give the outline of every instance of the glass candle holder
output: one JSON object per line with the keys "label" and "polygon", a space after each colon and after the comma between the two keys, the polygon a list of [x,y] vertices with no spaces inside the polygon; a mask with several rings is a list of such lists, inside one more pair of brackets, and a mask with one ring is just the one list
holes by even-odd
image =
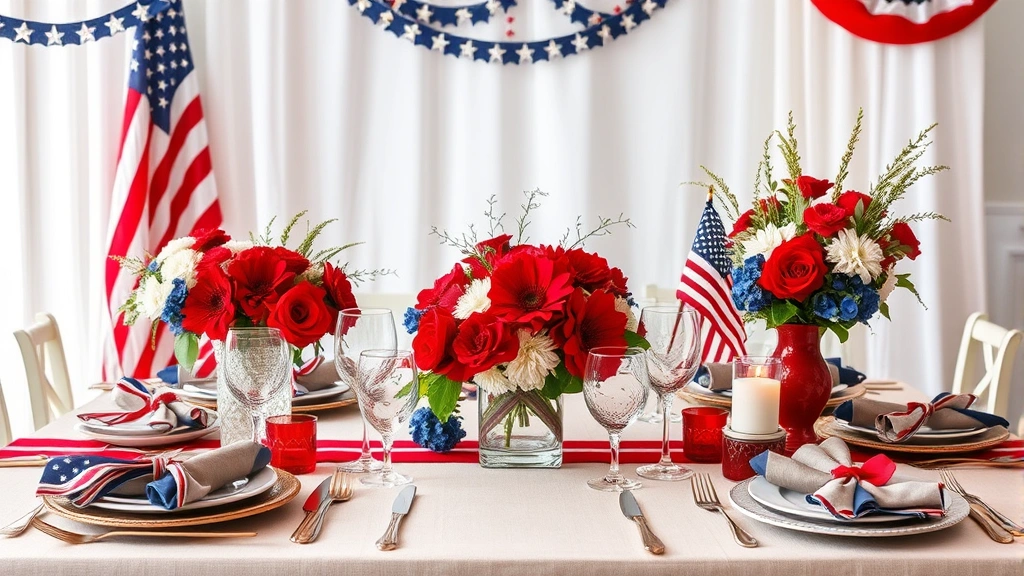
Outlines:
{"label": "glass candle holder", "polygon": [[723,409],[710,407],[694,407],[682,409],[683,444],[686,457],[693,462],[713,463],[722,462],[722,430],[726,426],[729,412]]}
{"label": "glass candle holder", "polygon": [[780,428],[775,432],[770,434],[747,434],[734,431],[731,426],[727,426],[722,432],[723,450],[722,462],[724,478],[735,481],[741,481],[756,475],[749,463],[750,459],[766,450],[785,455],[786,431]]}
{"label": "glass candle holder", "polygon": [[267,435],[266,444],[271,451],[271,466],[295,474],[305,474],[314,471],[316,466],[316,428],[317,416],[305,414],[289,414],[268,417],[266,421],[267,427]]}

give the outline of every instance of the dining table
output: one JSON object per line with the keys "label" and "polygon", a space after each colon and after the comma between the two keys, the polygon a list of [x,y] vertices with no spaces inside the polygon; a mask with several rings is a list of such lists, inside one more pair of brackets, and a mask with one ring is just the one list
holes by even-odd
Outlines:
{"label": "dining table", "polygon": [[[321,462],[313,473],[300,475],[301,491],[289,504],[259,515],[203,527],[207,530],[256,531],[256,537],[228,539],[193,539],[129,537],[79,545],[67,544],[32,528],[16,538],[0,538],[0,575],[107,576],[134,574],[249,576],[266,574],[365,575],[412,574],[446,576],[528,575],[607,576],[640,575],[827,575],[1014,576],[1024,575],[1024,539],[1007,545],[994,542],[970,519],[934,533],[885,538],[864,538],[802,533],[760,523],[736,511],[726,496],[735,483],[723,478],[721,464],[686,464],[696,471],[709,473],[728,514],[760,543],[755,549],[737,546],[723,517],[695,506],[690,481],[664,482],[645,480],[635,496],[652,529],[666,545],[663,556],[645,552],[636,526],[620,512],[618,495],[590,489],[586,481],[606,474],[608,461],[573,462],[568,450],[561,469],[484,469],[474,462],[419,462],[398,457],[397,470],[413,477],[418,490],[412,509],[402,524],[400,546],[394,551],[378,551],[374,543],[387,527],[398,488],[371,488],[356,483],[352,499],[332,506],[317,541],[303,545],[289,542],[289,536],[303,518],[302,504],[319,483],[335,470],[335,462]],[[1016,521],[1024,519],[1024,473],[1021,469],[973,468],[955,470],[961,485]],[[0,468],[0,526],[20,517],[39,503],[34,493],[42,469],[38,467]],[[590,416],[581,395],[566,395],[563,404],[565,439],[594,441],[607,454],[607,433]],[[355,405],[318,413],[318,440],[342,439],[358,442],[362,434],[360,412]],[[624,442],[648,440],[650,448],[635,449],[631,460],[657,461],[663,424],[637,421],[623,433]],[[75,428],[76,416],[71,412],[33,433],[38,439],[85,439]],[[872,397],[894,401],[927,401],[923,392],[903,383]],[[468,442],[476,439],[477,402],[470,398],[459,403]],[[50,524],[83,533],[99,533],[109,529],[73,522],[50,512],[41,516]],[[110,408],[109,394],[103,393],[78,408],[78,412]],[[901,473],[938,481],[939,472],[900,465]],[[671,423],[672,438],[678,442],[682,432],[680,423]],[[636,463],[623,465],[623,473],[635,478]],[[676,401],[675,412],[686,404]]]}

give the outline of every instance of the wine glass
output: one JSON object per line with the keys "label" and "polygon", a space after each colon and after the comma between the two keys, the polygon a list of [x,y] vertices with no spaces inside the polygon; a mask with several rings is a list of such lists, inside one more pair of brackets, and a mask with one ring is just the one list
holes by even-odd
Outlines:
{"label": "wine glass", "polygon": [[[654,409],[650,412],[645,412],[638,417],[638,420],[644,422],[654,424],[662,424],[664,408],[661,398],[657,394],[652,392],[655,397],[655,404]],[[679,423],[683,420],[680,415],[673,413],[670,415],[672,423]],[[650,397],[648,397],[648,402],[649,404]]]}
{"label": "wine glass", "polygon": [[619,470],[619,444],[621,432],[635,421],[645,406],[648,390],[647,368],[643,350],[639,348],[609,347],[597,347],[589,351],[584,371],[583,392],[588,409],[597,422],[608,431],[611,450],[610,470],[604,477],[587,481],[590,487],[600,491],[618,492],[640,488],[641,481],[625,478]]}
{"label": "wine glass", "polygon": [[264,408],[273,397],[291,384],[291,348],[276,328],[251,327],[251,328],[230,328],[225,341],[225,375],[227,388],[246,410],[252,419],[252,442],[260,443],[266,435],[266,418],[270,414],[264,414]]}
{"label": "wine glass", "polygon": [[694,310],[684,310],[678,306],[653,306],[642,309],[639,330],[651,345],[645,354],[651,388],[657,393],[663,406],[663,437],[661,458],[657,464],[645,465],[637,469],[637,475],[654,480],[678,481],[688,478],[694,473],[688,468],[676,465],[672,462],[669,443],[670,433],[670,414],[675,392],[685,386],[694,376],[700,365],[701,344],[698,317]]}
{"label": "wine glass", "polygon": [[[334,360],[339,377],[358,395],[358,364],[361,352],[370,349],[384,349],[395,350],[397,346],[397,337],[392,312],[388,309],[374,309],[346,308],[339,313],[335,335],[335,349]],[[357,460],[341,465],[338,470],[355,473],[373,472],[381,469],[382,463],[371,456],[366,419],[360,402],[363,431],[361,454]]]}
{"label": "wine glass", "polygon": [[407,420],[416,406],[418,398],[418,378],[412,352],[406,350],[379,349],[362,351],[358,364],[357,395],[365,420],[380,434],[382,439],[384,460],[379,473],[361,478],[361,482],[369,486],[390,487],[411,483],[411,478],[394,472],[392,468],[391,455],[393,436],[399,425]]}

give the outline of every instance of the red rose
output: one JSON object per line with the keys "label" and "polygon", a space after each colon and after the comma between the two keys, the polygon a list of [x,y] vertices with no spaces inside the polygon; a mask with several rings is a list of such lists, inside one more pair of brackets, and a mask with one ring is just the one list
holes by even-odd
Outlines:
{"label": "red rose", "polygon": [[816,199],[825,195],[835,184],[825,179],[817,179],[810,176],[801,176],[797,178],[797,187],[801,194],[806,199]]}
{"label": "red rose", "polygon": [[203,252],[222,245],[229,241],[230,237],[222,230],[218,229],[200,229],[193,233],[195,240],[192,249],[199,252]]}
{"label": "red rose", "polygon": [[614,267],[610,271],[611,278],[606,289],[616,296],[625,298],[629,294],[627,286],[627,279],[621,269]]}
{"label": "red rose", "polygon": [[470,267],[473,278],[482,278],[487,277],[498,261],[510,251],[510,241],[512,236],[508,234],[504,234],[493,238],[479,242],[475,246],[476,251],[483,257],[487,264],[486,266],[477,258],[473,256],[467,257],[461,261],[471,266]]}
{"label": "red rose", "polygon": [[412,346],[416,363],[420,370],[436,371],[443,363],[450,363],[450,347],[456,336],[457,329],[454,317],[444,308],[432,306],[421,316],[417,333],[413,339]]}
{"label": "red rose", "polygon": [[919,248],[920,243],[910,226],[904,222],[896,222],[890,231],[891,238],[899,245],[907,248],[904,252],[910,260],[915,260],[921,253]]}
{"label": "red rose", "polygon": [[581,289],[577,288],[570,296],[566,305],[565,319],[563,323],[553,329],[550,334],[554,340],[564,352],[566,369],[573,375],[582,378],[588,353],[593,348],[604,346],[626,347],[625,333],[628,316],[615,310],[615,296],[600,289],[586,297]]}
{"label": "red rose", "polygon": [[286,262],[288,271],[296,275],[302,274],[309,268],[310,263],[307,258],[296,252],[280,246],[272,248],[279,258]]}
{"label": "red rose", "polygon": [[278,253],[270,247],[256,246],[240,252],[228,263],[227,272],[234,284],[235,298],[243,312],[256,324],[264,323],[270,313],[270,309],[282,294],[293,286],[296,274],[288,270],[287,263],[279,257]]}
{"label": "red rose", "polygon": [[562,258],[571,276],[571,284],[575,287],[580,287],[588,292],[607,287],[612,278],[610,268],[606,259],[596,254],[590,253],[580,249],[573,249],[565,252]]}
{"label": "red rose", "polygon": [[490,290],[488,295],[491,301],[490,313],[507,322],[530,324],[533,330],[537,330],[561,311],[565,300],[573,290],[568,272],[561,271],[554,261],[547,257],[526,252],[520,252],[509,260],[504,262],[492,272]]}
{"label": "red rose", "polygon": [[353,293],[351,284],[344,272],[339,268],[334,267],[331,263],[325,262],[324,266],[323,281],[323,286],[329,299],[329,308],[331,312],[332,320],[332,326],[336,324],[337,320],[337,313],[344,309],[357,307],[357,303]]}
{"label": "red rose", "polygon": [[272,309],[266,325],[279,329],[288,343],[301,349],[315,342],[332,330],[331,315],[324,301],[326,295],[325,291],[309,282],[301,282],[282,294]]}
{"label": "red rose", "polygon": [[765,263],[758,284],[778,298],[783,299],[790,298],[802,302],[813,292],[822,286],[827,269],[824,260],[822,247],[814,238],[812,234],[804,234],[789,241],[785,241],[776,249]]}
{"label": "red rose", "polygon": [[854,215],[856,210],[857,203],[863,203],[863,210],[866,211],[872,200],[871,196],[855,191],[848,191],[842,193],[839,197],[836,203],[839,207],[847,211],[850,215]]}
{"label": "red rose", "polygon": [[729,237],[732,238],[741,233],[749,229],[753,225],[752,221],[752,217],[754,213],[754,209],[749,209],[738,217],[734,225],[733,230],[729,233]]}
{"label": "red rose", "polygon": [[449,273],[435,280],[433,287],[420,291],[417,297],[417,309],[424,310],[434,306],[439,306],[449,311],[453,310],[458,300],[463,294],[470,280],[461,264],[456,264]]}
{"label": "red rose", "polygon": [[212,340],[224,340],[235,316],[235,307],[232,300],[232,287],[229,278],[219,266],[205,266],[197,268],[196,285],[189,291],[181,311],[183,329],[198,335],[205,334]]}
{"label": "red rose", "polygon": [[196,269],[211,266],[217,267],[231,259],[233,255],[230,250],[221,246],[208,249],[203,255]]}
{"label": "red rose", "polygon": [[828,203],[820,203],[806,208],[803,215],[805,223],[810,230],[824,237],[829,237],[835,234],[840,230],[845,229],[852,214],[840,206]]}
{"label": "red rose", "polygon": [[438,371],[455,381],[466,382],[474,376],[491,368],[498,364],[513,361],[518,353],[519,341],[517,336],[510,326],[489,314],[476,313],[469,316],[458,328],[458,332],[452,344],[455,361],[439,367]]}

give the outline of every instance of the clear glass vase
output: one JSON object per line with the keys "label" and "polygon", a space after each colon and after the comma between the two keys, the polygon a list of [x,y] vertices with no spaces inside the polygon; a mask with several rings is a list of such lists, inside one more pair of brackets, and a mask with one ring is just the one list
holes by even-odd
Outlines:
{"label": "clear glass vase", "polygon": [[526,391],[516,390],[500,394],[490,394],[479,388],[478,395],[479,427],[479,461],[483,468],[559,468],[562,462],[563,412],[561,397],[552,400],[542,395],[539,390]]}
{"label": "clear glass vase", "polygon": [[[216,370],[217,386],[217,411],[220,428],[221,445],[225,446],[236,442],[252,440],[253,428],[252,418],[247,408],[240,403],[228,389],[223,369],[224,352],[225,348],[223,341],[212,341],[217,366]],[[291,414],[292,386],[284,386],[278,393],[262,406],[261,413],[264,420],[270,416]]]}

